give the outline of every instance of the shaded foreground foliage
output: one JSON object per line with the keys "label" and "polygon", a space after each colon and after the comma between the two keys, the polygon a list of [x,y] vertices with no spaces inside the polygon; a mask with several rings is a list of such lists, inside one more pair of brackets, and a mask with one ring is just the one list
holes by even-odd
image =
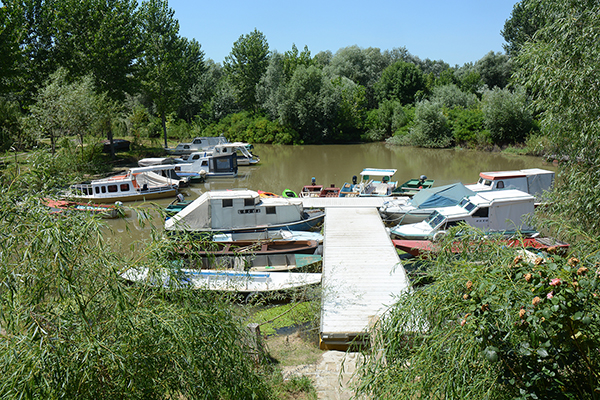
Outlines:
{"label": "shaded foreground foliage", "polygon": [[173,283],[158,287],[127,284],[119,275],[131,267],[147,267],[151,272],[163,265],[161,256],[169,242],[154,240],[150,245],[133,249],[130,258],[113,252],[106,242],[107,227],[94,217],[77,215],[51,216],[39,202],[39,196],[47,191],[27,190],[36,179],[34,171],[18,174],[5,170],[2,179],[0,218],[0,349],[1,369],[0,398],[198,398],[214,399],[267,398],[274,397],[265,377],[270,370],[249,352],[250,337],[239,315],[225,297],[178,287]]}
{"label": "shaded foreground foliage", "polygon": [[[374,330],[377,353],[373,352],[362,367],[360,390],[377,398],[419,398],[536,399],[594,399],[600,397],[600,305],[599,300],[600,246],[596,239],[585,239],[568,254],[532,254],[532,258],[488,239],[482,239],[480,231],[460,236],[462,240],[447,238],[439,255],[432,260],[424,261],[417,270],[420,281],[429,284],[416,284],[413,291],[402,294],[396,305]],[[459,257],[449,250],[463,245],[464,250]]]}

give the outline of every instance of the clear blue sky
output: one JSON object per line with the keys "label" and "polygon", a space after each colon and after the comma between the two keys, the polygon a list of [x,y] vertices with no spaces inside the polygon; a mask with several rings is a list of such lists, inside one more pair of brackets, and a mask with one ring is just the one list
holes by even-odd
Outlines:
{"label": "clear blue sky", "polygon": [[232,0],[226,1],[169,0],[169,4],[180,24],[180,35],[198,41],[207,58],[222,63],[225,56],[230,53],[233,43],[242,35],[248,34],[256,28],[266,36],[270,49],[283,53],[291,49],[294,43],[301,51],[306,44],[314,57],[317,52],[329,50],[334,53],[341,48],[356,45],[362,48],[377,47],[383,51],[405,46],[410,53],[422,59],[442,60],[453,66],[476,61],[491,51],[502,52],[504,40],[500,33],[517,0],[370,0],[333,0],[274,1],[270,0]]}

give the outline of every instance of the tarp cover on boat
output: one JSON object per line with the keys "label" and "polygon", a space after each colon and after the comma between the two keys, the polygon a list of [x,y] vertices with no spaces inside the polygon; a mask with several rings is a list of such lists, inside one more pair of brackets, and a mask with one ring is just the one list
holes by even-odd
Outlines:
{"label": "tarp cover on boat", "polygon": [[422,209],[434,208],[450,206],[458,204],[462,198],[476,194],[460,182],[454,184],[426,189],[420,190],[412,199],[409,204],[417,208]]}

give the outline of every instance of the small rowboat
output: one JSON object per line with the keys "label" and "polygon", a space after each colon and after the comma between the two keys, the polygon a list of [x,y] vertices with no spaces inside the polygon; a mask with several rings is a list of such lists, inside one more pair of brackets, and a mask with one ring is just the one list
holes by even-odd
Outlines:
{"label": "small rowboat", "polygon": [[[266,240],[250,241],[239,240],[237,241],[226,241],[212,242],[207,250],[195,251],[193,255],[206,256],[230,256],[242,254],[264,255],[271,254],[286,254],[290,253],[297,254],[314,254],[319,246],[319,242],[315,240]],[[184,249],[182,252],[187,253]]]}
{"label": "small rowboat", "polygon": [[44,198],[41,203],[50,208],[52,214],[63,214],[73,212],[84,212],[101,216],[103,218],[116,218],[125,215],[125,209],[119,204],[112,205],[87,203],[63,200],[59,200]]}
{"label": "small rowboat", "polygon": [[[506,247],[522,248],[539,250],[556,251],[568,249],[569,244],[552,238],[523,238],[521,239],[500,239],[497,241]],[[414,256],[424,255],[430,253],[438,253],[441,249],[439,243],[432,242],[431,240],[391,240],[396,248]],[[469,243],[456,242],[451,248],[452,253],[461,253]],[[473,242],[473,246],[477,245]]]}

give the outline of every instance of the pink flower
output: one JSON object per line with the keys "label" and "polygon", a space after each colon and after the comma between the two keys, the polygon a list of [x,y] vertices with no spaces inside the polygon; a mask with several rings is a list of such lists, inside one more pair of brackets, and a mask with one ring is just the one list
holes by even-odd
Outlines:
{"label": "pink flower", "polygon": [[553,297],[553,291],[550,292],[546,295],[547,299],[552,299]]}
{"label": "pink flower", "polygon": [[561,280],[559,278],[555,278],[551,280],[549,284],[551,286],[559,286],[561,284]]}

